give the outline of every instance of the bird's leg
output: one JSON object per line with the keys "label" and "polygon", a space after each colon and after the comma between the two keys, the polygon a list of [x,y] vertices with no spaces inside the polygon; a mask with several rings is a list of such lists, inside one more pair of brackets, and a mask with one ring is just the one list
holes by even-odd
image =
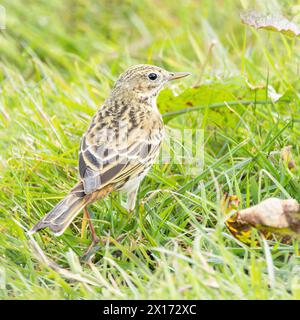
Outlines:
{"label": "bird's leg", "polygon": [[97,236],[92,222],[91,219],[87,206],[85,206],[83,210],[84,212],[84,218],[88,221],[89,225],[92,235],[92,242],[87,251],[85,254],[85,255],[90,252],[90,251],[94,246],[95,245],[100,241],[100,238]]}
{"label": "bird's leg", "polygon": [[85,238],[84,237],[84,235],[87,223],[88,223],[88,219],[86,215],[85,210],[84,211],[83,218],[81,226],[81,239]]}
{"label": "bird's leg", "polygon": [[127,202],[126,207],[129,212],[132,212],[134,210],[136,202],[137,194],[138,190],[138,186],[137,188],[129,192],[128,191],[127,198]]}

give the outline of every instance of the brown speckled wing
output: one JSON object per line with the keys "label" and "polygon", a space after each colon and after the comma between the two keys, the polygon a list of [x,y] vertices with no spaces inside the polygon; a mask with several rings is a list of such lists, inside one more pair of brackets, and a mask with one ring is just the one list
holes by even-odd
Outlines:
{"label": "brown speckled wing", "polygon": [[85,193],[88,194],[100,189],[109,184],[122,185],[122,183],[128,181],[130,177],[140,173],[153,162],[159,150],[161,139],[159,132],[154,134],[149,129],[139,128],[132,128],[126,129],[125,139],[121,137],[122,131],[122,127],[114,117],[107,112],[105,108],[101,109],[94,117],[90,126],[82,138],[79,155],[79,171],[83,184]]}

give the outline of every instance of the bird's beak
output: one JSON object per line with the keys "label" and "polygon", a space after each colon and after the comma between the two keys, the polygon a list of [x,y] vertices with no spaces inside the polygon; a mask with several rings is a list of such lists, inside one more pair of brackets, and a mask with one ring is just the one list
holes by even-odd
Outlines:
{"label": "bird's beak", "polygon": [[190,73],[186,72],[174,72],[176,73],[171,72],[170,74],[169,81],[185,77],[191,75]]}

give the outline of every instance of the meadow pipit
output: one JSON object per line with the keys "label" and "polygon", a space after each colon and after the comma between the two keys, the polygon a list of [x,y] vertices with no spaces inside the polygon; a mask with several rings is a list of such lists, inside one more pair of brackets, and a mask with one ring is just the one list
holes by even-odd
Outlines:
{"label": "meadow pipit", "polygon": [[159,152],[164,133],[164,124],[156,104],[157,95],[168,81],[184,77],[190,74],[169,72],[156,66],[146,65],[137,65],[130,68],[118,78],[109,97],[95,115],[88,129],[81,139],[79,158],[79,168],[80,180],[65,198],[61,201],[29,231],[33,233],[48,226],[56,235],[61,235],[70,224],[79,212],[83,209],[92,233],[93,244],[99,241],[92,224],[87,206],[93,202],[104,197],[112,191],[119,191],[126,192],[128,197],[126,208],[130,211],[134,209],[139,185],[153,164]]}

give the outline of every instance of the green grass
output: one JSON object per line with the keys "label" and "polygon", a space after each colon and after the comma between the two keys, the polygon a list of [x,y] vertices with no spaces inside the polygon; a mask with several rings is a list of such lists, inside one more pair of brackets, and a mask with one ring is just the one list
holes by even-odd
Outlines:
{"label": "green grass", "polygon": [[[239,12],[247,7],[255,7],[261,11],[281,8],[288,18],[297,13],[296,1],[175,1],[47,1],[28,1],[6,0],[1,3],[6,9],[6,29],[0,33],[0,290],[0,299],[246,299],[300,299],[300,263],[298,242],[288,245],[264,240],[258,235],[261,247],[249,247],[236,240],[225,227],[219,200],[225,191],[239,196],[243,208],[272,196],[300,200],[299,99],[300,86],[299,73],[300,44],[298,39],[290,39],[275,33],[250,29],[240,23]],[[189,176],[184,167],[173,162],[168,165],[155,165],[142,184],[139,193],[140,205],[135,214],[129,216],[122,207],[123,195],[114,194],[91,207],[97,233],[109,240],[99,247],[93,263],[80,263],[79,258],[90,243],[90,232],[80,239],[81,216],[59,239],[46,230],[34,236],[46,255],[63,268],[65,273],[38,260],[25,232],[59,201],[77,181],[77,157],[79,141],[92,116],[106,98],[115,79],[127,67],[137,63],[151,63],[176,71],[190,71],[193,75],[161,93],[158,103],[168,125],[174,128],[204,129],[204,165],[198,175]],[[292,144],[296,168],[291,173],[279,157],[280,149]],[[284,95],[279,103],[271,103],[269,86]],[[264,85],[261,89],[250,89],[249,83],[253,86]],[[193,106],[193,112],[178,111]]]}

